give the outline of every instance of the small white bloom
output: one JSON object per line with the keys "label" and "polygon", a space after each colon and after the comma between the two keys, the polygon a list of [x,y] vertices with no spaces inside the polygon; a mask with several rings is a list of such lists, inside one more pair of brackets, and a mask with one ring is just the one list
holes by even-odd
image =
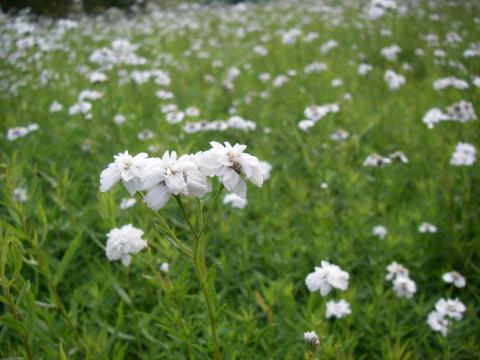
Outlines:
{"label": "small white bloom", "polygon": [[364,160],[363,165],[363,166],[368,167],[380,167],[391,164],[392,160],[389,158],[384,157],[378,154],[374,153],[375,154],[368,155],[366,159]]}
{"label": "small white bloom", "polygon": [[50,105],[49,110],[49,112],[53,113],[61,111],[63,109],[63,105],[56,101],[55,101]]}
{"label": "small white bloom", "polygon": [[120,209],[124,210],[129,208],[136,204],[136,199],[134,198],[123,198],[120,204]]}
{"label": "small white bloom", "polygon": [[220,180],[228,191],[233,192],[244,198],[246,197],[246,185],[241,175],[243,175],[256,186],[261,187],[263,183],[262,172],[258,158],[244,152],[248,146],[237,144],[232,146],[227,142],[223,145],[217,142],[210,142],[212,148],[202,154],[198,158],[198,164],[201,171],[208,176],[218,176]]}
{"label": "small white bloom", "polygon": [[443,336],[447,336],[448,332],[448,327],[450,323],[447,319],[445,319],[444,315],[436,311],[433,311],[428,314],[428,317],[427,322],[433,331],[440,332]]}
{"label": "small white bloom", "polygon": [[234,193],[229,193],[224,196],[223,201],[224,204],[228,204],[232,206],[234,208],[243,209],[246,205],[247,204],[247,200],[246,199],[239,196]]}
{"label": "small white bloom", "polygon": [[114,156],[115,161],[113,163],[109,164],[107,168],[103,170],[100,176],[100,191],[105,192],[109,190],[117,183],[121,180],[131,195],[134,195],[136,191],[140,190],[142,183],[142,177],[145,167],[148,162],[146,153],[141,153],[133,157],[126,150],[125,153],[120,153]]}
{"label": "small white bloom", "polygon": [[114,116],[113,120],[115,124],[119,125],[123,124],[126,121],[126,117],[122,114],[118,114]]}
{"label": "small white bloom", "polygon": [[425,222],[423,222],[419,227],[419,232],[422,233],[436,233],[437,231],[437,227],[429,223]]}
{"label": "small white bloom", "polygon": [[393,289],[396,295],[400,298],[404,297],[408,299],[412,298],[416,291],[417,290],[415,282],[413,280],[406,276],[398,276],[394,279],[393,284]]}
{"label": "small white bloom", "polygon": [[381,225],[377,225],[373,227],[372,232],[373,235],[381,239],[381,240],[385,240],[384,239],[388,233],[387,229],[383,226]]}
{"label": "small white bloom", "polygon": [[28,200],[27,191],[25,188],[21,187],[16,187],[13,191],[12,197],[14,201],[19,202],[25,202]]}
{"label": "small white bloom", "polygon": [[385,278],[387,281],[391,281],[397,277],[408,277],[409,275],[409,270],[402,265],[396,262],[393,262],[387,266],[387,272],[388,272]]}
{"label": "small white bloom", "polygon": [[466,309],[465,305],[458,299],[448,299],[446,300],[442,298],[437,301],[435,305],[436,311],[443,315],[451,318],[457,320],[461,320]]}
{"label": "small white bloom", "polygon": [[134,227],[130,224],[122,226],[121,228],[116,228],[112,230],[107,234],[106,255],[109,260],[121,260],[123,265],[126,266],[130,265],[131,258],[130,254],[138,253],[148,246],[145,240],[142,239],[143,231]]}
{"label": "small white bloom", "polygon": [[461,274],[456,271],[453,271],[443,274],[442,279],[447,283],[453,283],[457,288],[461,288],[465,287],[466,283],[466,279]]}
{"label": "small white bloom", "polygon": [[169,272],[169,263],[165,262],[163,262],[160,267],[160,271],[166,274],[170,273]]}
{"label": "small white bloom", "polygon": [[331,264],[325,261],[321,261],[321,267],[315,267],[315,271],[306,276],[305,283],[310,292],[320,291],[321,296],[324,296],[328,294],[332,288],[336,288],[345,291],[348,287],[349,274],[336,265]]}
{"label": "small white bloom", "polygon": [[175,124],[179,123],[184,120],[185,113],[181,111],[175,110],[168,113],[167,112],[166,118],[167,122],[171,124]]}
{"label": "small white bloom", "polygon": [[336,302],[332,300],[328,301],[326,305],[326,317],[329,318],[331,317],[342,318],[346,316],[351,314],[350,304],[344,300],[343,299],[337,302]]}
{"label": "small white bloom", "polygon": [[456,166],[469,166],[473,165],[476,160],[476,148],[472,145],[467,143],[463,143],[459,142],[456,147],[454,152],[450,160],[450,164]]}
{"label": "small white bloom", "polygon": [[304,341],[307,346],[311,351],[315,351],[317,347],[318,347],[320,343],[319,339],[317,335],[314,331],[304,332]]}

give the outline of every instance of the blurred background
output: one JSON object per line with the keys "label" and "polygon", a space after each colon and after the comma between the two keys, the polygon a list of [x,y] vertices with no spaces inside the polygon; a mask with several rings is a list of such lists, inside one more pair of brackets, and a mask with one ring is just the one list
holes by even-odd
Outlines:
{"label": "blurred background", "polygon": [[[153,3],[161,5],[174,5],[180,3],[190,2],[201,3],[228,3],[233,4],[242,2],[245,0],[189,0],[185,1],[171,0],[1,0],[0,7],[4,12],[16,12],[28,10],[35,14],[56,17],[64,17],[76,12],[97,13],[113,7],[127,10],[131,9],[136,10],[140,10],[146,7],[149,3]],[[252,2],[259,2],[257,1],[249,1]]]}

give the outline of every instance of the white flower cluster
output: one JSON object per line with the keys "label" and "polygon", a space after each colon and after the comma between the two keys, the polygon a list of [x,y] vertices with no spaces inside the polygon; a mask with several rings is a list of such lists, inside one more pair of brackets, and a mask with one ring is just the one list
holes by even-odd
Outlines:
{"label": "white flower cluster", "polygon": [[433,84],[433,88],[436,90],[442,90],[449,87],[453,87],[457,89],[463,90],[469,88],[469,86],[467,82],[461,79],[459,79],[455,77],[448,77],[436,80]]}
{"label": "white flower cluster", "polygon": [[447,113],[442,112],[441,109],[435,108],[430,109],[424,116],[422,120],[427,126],[431,129],[438,123],[442,121],[456,121],[462,123],[477,119],[473,104],[464,100],[458,102],[453,104],[447,108]]}
{"label": "white flower cluster", "polygon": [[145,152],[132,157],[127,151],[114,156],[115,161],[108,166],[100,175],[100,188],[102,192],[110,190],[115,184],[121,181],[131,195],[145,190],[144,202],[153,210],[157,210],[163,207],[173,195],[183,195],[201,197],[210,191],[211,187],[206,177],[217,176],[227,190],[236,194],[242,198],[246,198],[246,187],[244,177],[258,187],[262,186],[264,178],[260,162],[257,158],[244,152],[247,145],[236,144],[232,146],[227,142],[223,145],[217,142],[210,142],[212,148],[207,151],[178,157],[175,152],[165,152],[162,158],[149,158]]}
{"label": "white flower cluster", "polygon": [[451,271],[444,274],[443,273],[442,279],[447,283],[453,283],[457,288],[461,288],[465,287],[466,283],[466,279],[459,272],[455,271]]}
{"label": "white flower cluster", "polygon": [[389,61],[393,61],[397,60],[397,55],[401,52],[401,48],[398,45],[394,44],[393,45],[381,49],[381,54],[385,59]]}
{"label": "white flower cluster", "polygon": [[409,277],[409,270],[402,265],[395,262],[393,262],[387,266],[387,274],[385,278],[388,281],[393,281],[393,290],[397,296],[400,298],[404,297],[408,299],[412,298],[415,293],[416,293],[417,289],[415,282]]}
{"label": "white flower cluster", "polygon": [[[310,292],[320,291],[321,296],[325,296],[334,288],[344,291],[348,288],[349,274],[336,265],[330,263],[326,261],[321,261],[321,267],[315,267],[315,271],[307,275],[305,279],[305,283]],[[326,306],[326,317],[328,318],[332,317],[341,318],[351,314],[350,306],[344,299],[337,302],[330,300]]]}
{"label": "white flower cluster", "polygon": [[321,62],[314,62],[304,67],[304,73],[306,74],[322,72],[327,70],[327,66],[325,63]]}
{"label": "white flower cluster", "polygon": [[24,137],[33,132],[38,130],[39,129],[39,125],[35,123],[32,123],[26,126],[14,127],[7,130],[6,139],[9,141],[14,141],[20,138]]}
{"label": "white flower cluster", "polygon": [[239,116],[233,116],[226,121],[220,120],[210,122],[205,120],[197,122],[192,122],[186,123],[183,128],[184,132],[191,134],[202,131],[224,131],[230,128],[235,129],[241,130],[246,132],[256,130],[256,123],[250,120],[246,120]]}
{"label": "white flower cluster", "polygon": [[124,266],[128,266],[131,261],[131,254],[140,252],[148,246],[145,240],[142,239],[143,231],[134,227],[130,224],[121,227],[113,229],[107,234],[106,253],[107,258],[111,261],[114,260],[121,260]]}
{"label": "white flower cluster", "polygon": [[136,55],[135,52],[138,48],[138,45],[131,44],[128,40],[124,39],[117,39],[112,41],[110,48],[106,47],[96,50],[91,54],[89,58],[90,62],[100,65],[108,69],[114,66],[119,64],[130,65],[142,65],[146,63],[146,59],[143,58]]}
{"label": "white flower cluster", "polygon": [[447,336],[451,319],[459,321],[463,318],[463,314],[466,310],[466,306],[458,299],[447,299],[441,298],[436,302],[435,306],[435,310],[430,312],[428,315],[427,322],[433,331],[440,332],[443,336]]}
{"label": "white flower cluster", "polygon": [[388,86],[390,90],[396,90],[398,89],[406,83],[405,77],[402,75],[396,73],[392,70],[387,70],[384,75],[384,79]]}
{"label": "white flower cluster", "polygon": [[375,225],[372,230],[372,234],[382,240],[384,240],[388,233],[387,228],[381,225]]}
{"label": "white flower cluster", "polygon": [[429,223],[425,222],[422,222],[424,223],[421,223],[418,229],[420,233],[424,234],[425,233],[436,233],[437,231],[437,227]]}
{"label": "white flower cluster", "polygon": [[476,150],[474,146],[470,144],[466,143],[459,142],[456,146],[455,150],[450,159],[450,164],[456,166],[470,166],[474,164],[476,160]]}
{"label": "white flower cluster", "polygon": [[311,127],[318,121],[330,113],[335,113],[339,112],[340,108],[338,104],[334,103],[331,103],[319,106],[317,105],[313,105],[309,106],[304,109],[304,115],[306,118],[305,120],[301,120],[298,124],[298,127],[302,130],[306,131]]}
{"label": "white flower cluster", "polygon": [[372,0],[367,6],[365,10],[365,12],[367,19],[374,20],[378,19],[382,17],[386,14],[388,10],[396,10],[397,8],[397,4],[392,0]]}

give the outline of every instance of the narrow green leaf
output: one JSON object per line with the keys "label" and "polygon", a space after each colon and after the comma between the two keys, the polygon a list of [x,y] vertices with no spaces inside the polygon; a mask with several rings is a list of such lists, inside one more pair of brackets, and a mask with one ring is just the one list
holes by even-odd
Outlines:
{"label": "narrow green leaf", "polygon": [[73,257],[81,242],[82,238],[82,233],[80,233],[70,244],[66,251],[54,276],[53,281],[54,285],[57,285],[60,281],[63,276],[65,271]]}

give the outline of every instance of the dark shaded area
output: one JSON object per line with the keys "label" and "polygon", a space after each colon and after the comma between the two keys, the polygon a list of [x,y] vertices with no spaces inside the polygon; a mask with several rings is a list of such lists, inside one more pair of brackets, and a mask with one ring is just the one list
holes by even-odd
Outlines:
{"label": "dark shaded area", "polygon": [[56,17],[60,17],[68,15],[73,10],[75,5],[76,5],[78,10],[84,11],[88,13],[96,13],[111,7],[115,7],[125,9],[135,4],[135,0],[83,0],[79,6],[75,4],[73,0],[2,0],[0,6],[2,11],[15,13],[24,9],[29,8],[32,13],[40,15],[44,15]]}

